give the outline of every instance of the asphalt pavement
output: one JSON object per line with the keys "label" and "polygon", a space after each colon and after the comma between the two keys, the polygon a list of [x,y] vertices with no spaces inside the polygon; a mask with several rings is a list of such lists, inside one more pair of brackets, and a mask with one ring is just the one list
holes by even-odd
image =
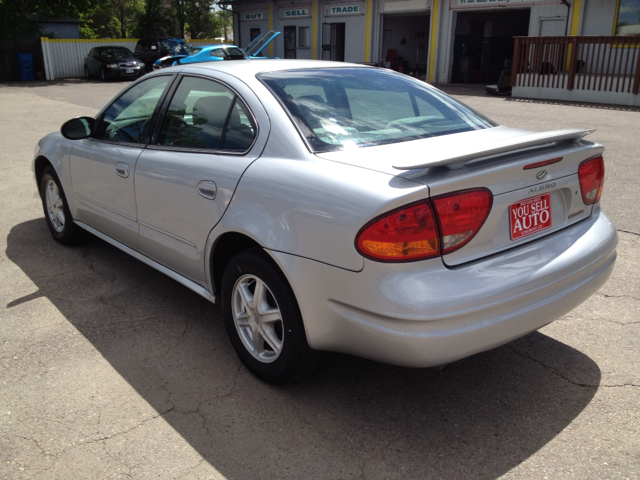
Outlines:
{"label": "asphalt pavement", "polygon": [[640,479],[640,216],[636,210],[640,193],[640,112],[636,109],[486,97],[480,88],[445,86],[447,91],[503,125],[540,130],[574,127],[597,129],[587,139],[605,144],[606,177],[602,205],[619,232],[618,262],[608,283],[582,306],[538,332],[444,370],[399,368],[338,354],[315,373],[294,385],[275,387],[260,383],[240,365],[226,336],[219,308],[166,277],[96,238],[76,247],[59,246],[48,232],[30,167],[36,141],[76,115],[95,115],[127,82],[66,81],[0,85],[0,197],[3,201],[0,211],[0,478],[7,479],[448,479]]}

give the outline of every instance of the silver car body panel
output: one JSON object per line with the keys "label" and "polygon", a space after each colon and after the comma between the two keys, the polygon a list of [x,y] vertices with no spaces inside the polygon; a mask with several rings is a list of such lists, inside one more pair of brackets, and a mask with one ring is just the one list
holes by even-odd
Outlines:
{"label": "silver car body panel", "polygon": [[270,252],[287,276],[300,306],[310,346],[317,349],[348,353],[383,362],[412,367],[424,367],[445,364],[503,344],[536,330],[566,314],[598,290],[611,274],[616,257],[617,232],[609,219],[598,209],[597,213],[581,223],[546,237],[485,259],[452,269],[443,265],[440,258],[407,264],[384,264],[366,260],[362,272],[351,272],[280,252]]}
{"label": "silver car body panel", "polygon": [[354,242],[359,229],[376,214],[428,197],[428,187],[412,181],[340,164],[333,165],[309,155],[307,160],[295,160],[261,157],[245,173],[228,210],[221,222],[211,234],[215,238],[228,231],[237,231],[248,234],[266,248],[308,258],[344,269],[358,271],[363,268],[363,257],[357,252]]}
{"label": "silver car body panel", "polygon": [[[255,94],[235,77],[223,74],[217,79],[238,93],[248,106],[258,128],[256,139],[247,153],[212,152],[166,147],[149,146],[140,156],[135,170],[135,186],[140,232],[141,249],[146,255],[203,286],[207,285],[205,250],[207,239],[212,229],[222,217],[232,198],[237,185],[246,168],[262,153],[270,132],[269,117]],[[203,73],[197,69],[190,68],[182,72],[192,74]],[[212,193],[203,195],[202,184],[206,184]]]}
{"label": "silver car body panel", "polygon": [[134,190],[134,173],[138,158],[144,150],[144,146],[120,145],[87,138],[73,142],[69,165],[78,209],[74,217],[88,224],[110,236],[118,239],[135,249],[139,249],[139,226],[137,220],[136,197]]}
{"label": "silver car body panel", "polygon": [[[266,60],[259,62],[221,62],[165,69],[161,74],[187,73],[210,76],[228,84],[240,94],[259,124],[259,137],[246,155],[187,152],[147,146],[129,175],[144,206],[138,205],[135,215],[141,234],[137,243],[126,239],[116,230],[113,236],[84,220],[75,195],[104,204],[91,194],[89,185],[79,185],[69,170],[69,156],[76,143],[53,133],[40,141],[36,157],[47,157],[59,174],[71,211],[79,225],[214,302],[216,289],[211,274],[212,253],[219,238],[226,233],[243,234],[257,242],[276,261],[291,284],[302,313],[308,341],[313,348],[344,352],[400,365],[425,366],[446,363],[501,344],[535,330],[565,314],[591,295],[606,281],[615,261],[616,230],[598,205],[582,207],[577,172],[580,161],[603,153],[602,145],[564,140],[466,164],[458,169],[424,167],[426,160],[409,160],[417,155],[428,157],[433,146],[443,149],[446,141],[472,137],[485,145],[527,135],[531,132],[500,127],[428,139],[313,155],[278,101],[255,76],[262,71],[323,67],[370,68],[336,62]],[[475,239],[457,252],[426,261],[392,264],[367,260],[354,248],[358,231],[370,220],[398,207],[444,193],[474,187],[490,188],[494,198],[494,209]],[[553,224],[549,230],[512,242],[503,216],[512,202],[534,195],[540,188],[552,194]],[[522,170],[525,165],[561,156],[564,160],[545,167],[546,175],[538,177],[539,170]],[[214,199],[204,198],[197,185],[204,183],[210,189],[216,189]],[[410,170],[394,169],[398,159],[406,159]],[[116,201],[105,211],[120,210]],[[113,158],[113,168],[124,161]],[[135,216],[122,211],[128,220]]]}

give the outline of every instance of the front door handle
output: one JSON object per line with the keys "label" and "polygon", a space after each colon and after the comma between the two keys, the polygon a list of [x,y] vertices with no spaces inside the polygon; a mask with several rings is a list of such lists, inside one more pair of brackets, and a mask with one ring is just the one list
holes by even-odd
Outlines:
{"label": "front door handle", "polygon": [[115,164],[115,168],[116,174],[126,179],[129,175],[130,170],[128,165],[125,163],[120,162]]}
{"label": "front door handle", "polygon": [[200,181],[197,186],[198,193],[203,197],[210,200],[214,200],[216,196],[217,192],[217,188],[216,184],[212,181]]}

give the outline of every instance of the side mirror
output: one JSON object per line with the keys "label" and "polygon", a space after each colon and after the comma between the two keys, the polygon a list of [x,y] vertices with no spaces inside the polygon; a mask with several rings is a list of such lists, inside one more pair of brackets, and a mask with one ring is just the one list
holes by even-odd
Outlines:
{"label": "side mirror", "polygon": [[93,58],[97,60],[101,59],[100,58],[100,56],[98,55],[94,55]]}
{"label": "side mirror", "polygon": [[65,122],[61,127],[61,134],[66,138],[72,140],[77,140],[87,138],[91,135],[95,123],[95,119],[91,117],[78,117]]}

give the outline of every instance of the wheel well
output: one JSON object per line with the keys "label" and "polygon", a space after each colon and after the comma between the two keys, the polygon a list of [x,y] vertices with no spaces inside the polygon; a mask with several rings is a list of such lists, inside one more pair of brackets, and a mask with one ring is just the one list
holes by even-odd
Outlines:
{"label": "wheel well", "polygon": [[256,241],[243,234],[235,232],[230,232],[221,236],[216,243],[211,258],[211,262],[213,286],[215,294],[219,294],[224,272],[228,263],[234,256],[242,251],[255,247],[261,247]]}
{"label": "wheel well", "polygon": [[51,164],[48,159],[42,156],[41,156],[36,159],[35,164],[35,175],[38,186],[38,191],[40,188],[40,180],[42,176],[42,174],[44,170],[47,166],[51,166]]}

